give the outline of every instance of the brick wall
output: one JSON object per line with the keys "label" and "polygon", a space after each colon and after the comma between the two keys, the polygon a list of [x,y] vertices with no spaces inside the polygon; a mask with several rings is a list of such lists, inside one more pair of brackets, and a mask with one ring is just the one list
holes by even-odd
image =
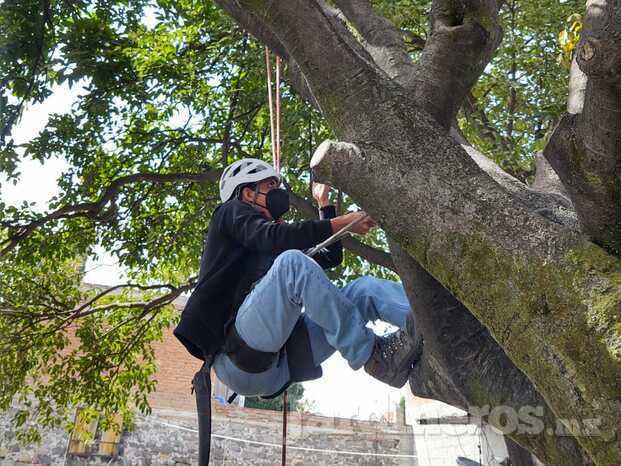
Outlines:
{"label": "brick wall", "polygon": [[155,352],[158,365],[158,370],[156,377],[158,383],[156,391],[150,395],[150,403],[155,408],[168,408],[195,412],[195,400],[190,391],[192,379],[196,371],[200,369],[202,362],[189,354],[185,348],[174,336],[171,329],[164,332],[163,340],[155,344]]}

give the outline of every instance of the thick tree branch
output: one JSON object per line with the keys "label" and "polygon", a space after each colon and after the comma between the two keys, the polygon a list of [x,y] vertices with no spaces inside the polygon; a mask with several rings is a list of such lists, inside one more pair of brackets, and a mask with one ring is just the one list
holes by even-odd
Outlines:
{"label": "thick tree branch", "polygon": [[[532,415],[536,409],[543,424],[539,431],[527,433],[516,429],[506,433],[519,443],[533,452],[546,464],[584,465],[590,463],[578,443],[571,437],[556,438],[546,434],[545,429],[557,427],[557,419],[553,412],[528,378],[514,365],[491,335],[473,315],[398,245],[390,241],[391,250],[408,295],[415,318],[415,331],[424,335],[423,357],[415,367],[410,379],[410,387],[415,395],[439,400],[461,408],[474,415],[489,406],[489,412],[500,406],[512,409],[517,413],[529,408]],[[506,425],[499,425],[497,417],[484,416],[484,420],[505,432]]]}
{"label": "thick tree branch", "polygon": [[331,9],[322,1],[291,0],[286,2],[258,2],[227,0],[217,0],[219,4],[246,28],[262,40],[260,34],[268,38],[276,36],[278,41],[286,49],[285,54],[275,50],[280,55],[294,60],[303,74],[314,98],[325,115],[332,115],[336,118],[353,108],[361,108],[360,98],[364,95],[370,79],[377,77],[380,71],[372,61],[368,53],[353,36],[338,17],[339,12]]}
{"label": "thick tree branch", "polygon": [[[569,114],[564,116],[555,130],[545,150],[544,154],[565,185],[587,234],[597,243],[621,258],[621,165],[621,1],[588,1],[584,32],[577,49],[576,61],[588,79],[583,100],[584,104],[579,114],[581,95],[577,96],[578,103],[570,102]],[[576,85],[580,91],[581,82]]]}
{"label": "thick tree branch", "polygon": [[470,89],[478,79],[500,42],[502,34],[498,19],[499,4],[494,0],[455,1],[449,0],[435,0],[432,4],[431,22],[432,32],[426,43],[419,64],[419,69],[414,78],[416,82],[415,98],[447,130]]}
{"label": "thick tree branch", "polygon": [[377,65],[393,80],[406,88],[410,88],[412,84],[412,77],[416,67],[409,55],[402,35],[389,20],[377,14],[369,0],[339,0],[335,2],[338,7],[352,23],[359,32],[363,38],[365,47]]}
{"label": "thick tree branch", "polygon": [[529,211],[541,215],[547,219],[563,225],[577,231],[582,230],[570,201],[560,190],[562,185],[551,169],[546,171],[548,165],[542,162],[538,162],[540,173],[537,186],[529,187],[516,178],[507,173],[491,160],[479,152],[471,146],[463,145],[464,149],[483,171],[484,171],[510,194],[524,204]]}
{"label": "thick tree branch", "polygon": [[287,80],[295,92],[316,109],[319,109],[318,103],[313,95],[303,74],[295,61],[289,54],[280,40],[267,26],[260,18],[241,7],[239,3],[235,1],[225,0],[215,2],[221,6],[223,10],[239,23],[247,31],[277,54],[283,61],[287,62],[287,67],[286,74]]}
{"label": "thick tree branch", "polygon": [[[455,146],[440,144],[441,133],[434,133],[435,143],[422,141],[421,132],[414,131],[415,136],[402,136],[416,141],[412,147],[401,147],[402,138],[395,136],[384,141],[381,148],[360,140],[362,148],[342,143],[321,145],[311,163],[318,181],[326,181],[345,190],[374,217],[390,237],[399,239],[399,244],[460,301],[486,326],[518,367],[527,374],[559,417],[587,419],[597,417],[602,420],[601,435],[577,439],[593,458],[621,458],[621,447],[615,442],[621,405],[616,401],[621,392],[621,321],[618,313],[621,303],[616,277],[621,273],[621,263],[574,231],[532,213],[477,168],[473,171]],[[607,368],[594,371],[587,361],[595,359]],[[394,159],[395,152],[406,158],[407,170],[403,169],[403,160]],[[438,152],[444,155],[443,164],[436,164]],[[580,351],[575,351],[574,341],[580,341]],[[427,149],[434,144],[435,150],[431,155]],[[382,173],[381,177],[368,176],[371,173]],[[409,208],[406,216],[402,209],[406,204]],[[609,312],[599,310],[604,303]]]}
{"label": "thick tree branch", "polygon": [[37,229],[50,222],[63,219],[82,217],[98,221],[104,221],[116,211],[115,202],[122,188],[127,185],[139,182],[157,183],[186,182],[201,183],[217,181],[222,170],[209,170],[202,173],[138,173],[121,177],[113,181],[104,190],[98,201],[80,203],[66,206],[39,218],[25,225],[14,225],[9,228],[10,232],[8,239],[3,242],[4,246],[0,251],[0,258],[7,255],[22,241],[34,233]]}
{"label": "thick tree branch", "polygon": [[[350,251],[371,263],[379,265],[396,272],[396,269],[392,259],[391,255],[383,251],[367,245],[352,237],[349,237],[342,240],[343,246]],[[289,195],[291,203],[295,208],[309,218],[318,218],[318,213],[312,203],[289,190]]]}

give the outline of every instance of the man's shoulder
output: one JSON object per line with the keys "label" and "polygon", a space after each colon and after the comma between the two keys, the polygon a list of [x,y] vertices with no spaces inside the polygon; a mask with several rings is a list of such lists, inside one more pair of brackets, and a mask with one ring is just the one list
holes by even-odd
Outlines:
{"label": "man's shoulder", "polygon": [[231,199],[217,206],[214,212],[214,216],[220,215],[225,215],[229,213],[244,211],[251,212],[255,210],[249,205],[237,199]]}
{"label": "man's shoulder", "polygon": [[232,199],[220,205],[215,209],[211,220],[219,223],[224,221],[228,218],[229,220],[245,216],[261,216],[259,212],[249,204],[237,199]]}

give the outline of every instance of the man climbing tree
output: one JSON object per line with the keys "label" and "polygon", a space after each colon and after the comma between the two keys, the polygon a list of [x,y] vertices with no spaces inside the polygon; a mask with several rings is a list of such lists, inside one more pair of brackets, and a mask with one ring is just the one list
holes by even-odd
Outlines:
{"label": "man climbing tree", "polygon": [[[289,194],[280,187],[280,176],[268,163],[255,159],[242,159],[224,169],[219,186],[222,205],[215,210],[208,232],[198,283],[184,310],[175,334],[194,355],[213,365],[219,378],[234,391],[243,395],[273,397],[279,395],[290,383],[314,379],[321,375],[320,364],[338,350],[354,370],[364,367],[370,375],[394,387],[404,386],[420,349],[405,331],[406,319],[411,312],[403,288],[397,283],[370,277],[359,278],[340,290],[333,285],[321,269],[335,267],[342,261],[342,246],[338,241],[310,258],[303,253],[347,227],[352,233],[365,234],[376,224],[362,211],[336,216],[335,208],[329,204],[329,187],[323,184],[313,185],[313,194],[319,205],[322,219],[287,224],[279,220],[289,209]],[[385,337],[377,337],[365,324],[378,319],[391,323],[401,329]]]}

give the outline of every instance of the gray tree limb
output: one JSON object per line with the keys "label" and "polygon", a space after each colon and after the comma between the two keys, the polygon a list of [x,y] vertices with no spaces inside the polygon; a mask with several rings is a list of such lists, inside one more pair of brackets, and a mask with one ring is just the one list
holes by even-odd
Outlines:
{"label": "gray tree limb", "polygon": [[563,185],[549,165],[541,161],[542,157],[538,157],[538,172],[539,176],[532,187],[526,185],[516,178],[508,174],[495,163],[471,146],[461,145],[464,149],[480,168],[517,200],[521,201],[529,211],[543,216],[548,219],[577,231],[581,228],[571,203],[561,190]]}
{"label": "gray tree limb", "polygon": [[574,209],[570,202],[566,190],[558,176],[542,153],[540,152],[535,155],[536,168],[535,173],[535,178],[531,187],[535,190],[540,192],[560,194],[566,198],[566,202],[564,207]]}
{"label": "gray tree limb", "polygon": [[[621,308],[621,295],[616,287],[616,274],[621,272],[621,264],[576,233],[537,215],[532,215],[497,185],[493,186],[464,166],[453,173],[463,173],[459,181],[440,167],[430,168],[421,150],[409,160],[410,171],[401,172],[399,160],[383,149],[391,144],[388,139],[382,149],[368,145],[363,149],[344,143],[324,143],[311,163],[319,180],[327,180],[344,189],[357,200],[365,199],[363,206],[394,239],[457,298],[486,326],[518,367],[528,375],[559,417],[587,419],[597,417],[602,420],[602,437],[582,437],[578,440],[593,458],[621,456],[620,445],[615,441],[617,430],[615,418],[621,413],[621,402],[616,400],[621,391],[621,365],[616,361],[621,353],[621,335],[616,329],[621,320],[615,312],[599,311],[605,301],[611,310]],[[582,362],[595,358],[607,367],[594,372],[590,363]],[[392,179],[391,185],[370,177],[367,173],[383,173],[382,179]],[[422,186],[421,171],[426,172],[432,186]],[[409,215],[404,216],[400,205],[409,205]],[[580,351],[575,352],[572,341],[580,341]],[[394,148],[402,154],[415,152]],[[399,198],[399,203],[381,201]],[[451,194],[458,184],[459,195]],[[597,317],[595,322],[587,320],[587,316]],[[585,399],[598,401],[586,404]]]}
{"label": "gray tree limb", "polygon": [[447,130],[466,96],[483,71],[501,41],[502,33],[498,19],[499,2],[492,0],[458,1],[447,0],[435,0],[432,4],[431,19],[432,31],[424,47],[417,72],[413,78],[416,82],[414,98]]}
{"label": "gray tree limb", "polygon": [[[414,395],[441,400],[465,410],[474,416],[481,415],[484,421],[494,425],[517,442],[534,453],[547,464],[583,465],[591,462],[573,437],[555,438],[546,434],[546,429],[556,429],[557,418],[530,380],[514,365],[486,328],[458,301],[397,244],[391,240],[391,251],[409,298],[415,318],[416,331],[424,335],[423,357],[415,367],[410,379],[410,386]],[[488,416],[498,406],[512,409],[514,413],[536,412],[540,424],[526,433],[524,424],[521,429],[502,424],[496,415]]]}
{"label": "gray tree limb", "polygon": [[[617,0],[588,2],[584,31],[577,49],[576,62],[588,80],[583,98],[579,95],[585,79],[574,84],[578,91],[577,100],[570,101],[569,113],[562,118],[545,149],[544,154],[566,187],[585,231],[592,240],[621,258],[621,48],[621,2]],[[580,101],[584,102],[581,110]]]}
{"label": "gray tree limb", "polygon": [[336,0],[336,5],[352,23],[364,39],[364,46],[378,66],[393,80],[406,88],[411,88],[413,75],[417,67],[412,61],[406,48],[401,32],[387,19],[377,14],[369,0]]}

